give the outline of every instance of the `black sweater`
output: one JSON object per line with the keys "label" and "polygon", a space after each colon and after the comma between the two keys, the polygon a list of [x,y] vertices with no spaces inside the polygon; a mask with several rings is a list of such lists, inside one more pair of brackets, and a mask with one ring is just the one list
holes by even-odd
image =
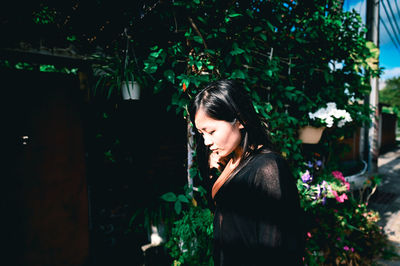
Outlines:
{"label": "black sweater", "polygon": [[304,247],[303,213],[300,207],[298,193],[294,179],[285,160],[276,153],[268,152],[263,152],[252,156],[247,163],[222,186],[215,196],[214,237],[214,258],[215,266],[222,265],[302,265],[302,259]]}

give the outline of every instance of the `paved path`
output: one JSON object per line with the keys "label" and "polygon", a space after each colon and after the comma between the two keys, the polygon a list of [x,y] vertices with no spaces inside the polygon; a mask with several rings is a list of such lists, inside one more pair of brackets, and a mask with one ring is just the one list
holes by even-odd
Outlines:
{"label": "paved path", "polygon": [[[381,154],[378,159],[378,173],[382,178],[382,183],[378,188],[376,194],[371,199],[369,207],[379,212],[381,219],[379,223],[383,228],[390,241],[394,244],[397,249],[397,252],[400,256],[400,146],[398,145],[395,149]],[[380,261],[380,265],[395,266],[400,266],[400,260],[395,261]]]}

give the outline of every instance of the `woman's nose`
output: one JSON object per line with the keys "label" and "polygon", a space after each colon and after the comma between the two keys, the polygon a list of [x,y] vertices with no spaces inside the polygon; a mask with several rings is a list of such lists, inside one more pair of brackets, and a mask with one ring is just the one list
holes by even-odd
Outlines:
{"label": "woman's nose", "polygon": [[205,146],[210,146],[212,143],[211,138],[208,136],[204,135],[203,138],[204,138],[204,142]]}

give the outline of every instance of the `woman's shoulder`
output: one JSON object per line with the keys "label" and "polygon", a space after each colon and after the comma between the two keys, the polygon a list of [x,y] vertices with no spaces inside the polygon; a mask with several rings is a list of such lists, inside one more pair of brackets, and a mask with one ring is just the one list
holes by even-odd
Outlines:
{"label": "woman's shoulder", "polygon": [[278,176],[282,177],[283,176],[290,175],[290,170],[289,165],[285,158],[279,153],[274,151],[268,150],[263,150],[255,154],[251,162],[250,168],[252,168],[256,177],[260,178],[260,176]]}
{"label": "woman's shoulder", "polygon": [[291,180],[293,178],[288,178],[292,176],[289,165],[285,158],[280,154],[276,152],[272,151],[264,151],[254,155],[253,164],[250,166],[252,175],[250,175],[248,180],[251,185],[252,183],[254,187],[261,191],[267,191],[272,197],[276,198],[280,198],[282,191],[287,189],[288,184],[288,180]]}
{"label": "woman's shoulder", "polygon": [[285,162],[285,160],[283,156],[277,152],[272,150],[266,149],[261,149],[254,154],[252,160],[251,160],[253,163],[260,164],[279,163],[280,164],[284,162]]}

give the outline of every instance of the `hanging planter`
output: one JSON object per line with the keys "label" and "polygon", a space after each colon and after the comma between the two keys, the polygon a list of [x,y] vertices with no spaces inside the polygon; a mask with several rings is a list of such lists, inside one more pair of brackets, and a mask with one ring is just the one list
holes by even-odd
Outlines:
{"label": "hanging planter", "polygon": [[139,100],[140,98],[140,88],[139,84],[135,81],[128,81],[130,82],[123,81],[122,83],[121,90],[122,96],[124,100]]}
{"label": "hanging planter", "polygon": [[325,127],[320,127],[307,126],[300,128],[298,134],[299,132],[299,139],[305,144],[317,144],[320,140]]}

